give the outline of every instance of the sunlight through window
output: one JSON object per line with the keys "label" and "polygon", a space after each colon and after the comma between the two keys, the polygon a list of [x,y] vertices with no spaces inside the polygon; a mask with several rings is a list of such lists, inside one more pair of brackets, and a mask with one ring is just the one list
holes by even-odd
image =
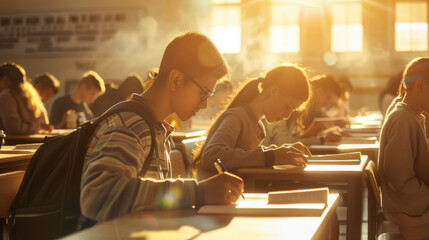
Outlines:
{"label": "sunlight through window", "polygon": [[212,19],[211,38],[218,48],[221,53],[237,53],[241,51],[241,13],[240,0],[214,0],[213,3],[214,5],[212,11]]}
{"label": "sunlight through window", "polygon": [[273,52],[298,52],[300,47],[300,39],[299,16],[299,7],[297,4],[277,1],[273,1],[271,8],[271,15],[270,38],[270,50]]}
{"label": "sunlight through window", "polygon": [[362,6],[360,3],[350,2],[345,2],[341,3],[336,3],[333,5],[332,12],[331,40],[331,50],[335,52],[356,52],[362,50],[363,33],[362,22]]}
{"label": "sunlight through window", "polygon": [[427,12],[427,2],[396,2],[396,12],[395,35],[395,47],[396,51],[426,51],[428,43],[428,35]]}

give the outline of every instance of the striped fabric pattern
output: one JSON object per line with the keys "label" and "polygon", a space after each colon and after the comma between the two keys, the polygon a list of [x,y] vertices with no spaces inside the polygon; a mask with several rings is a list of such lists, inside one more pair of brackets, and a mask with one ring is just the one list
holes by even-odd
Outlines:
{"label": "striped fabric pattern", "polygon": [[130,112],[124,112],[110,116],[101,122],[95,131],[85,159],[81,184],[81,197],[80,201],[82,213],[85,217],[101,222],[135,211],[165,209],[191,208],[196,202],[196,181],[192,179],[168,179],[171,174],[171,167],[169,156],[168,132],[161,123],[156,124],[155,131],[157,143],[150,166],[146,174],[141,173],[143,165],[151,146],[151,140],[150,131],[145,121],[137,114]]}

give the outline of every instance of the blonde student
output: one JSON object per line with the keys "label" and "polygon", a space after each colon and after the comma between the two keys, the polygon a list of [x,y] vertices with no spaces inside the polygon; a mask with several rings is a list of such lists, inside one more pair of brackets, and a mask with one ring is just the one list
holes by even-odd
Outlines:
{"label": "blonde student", "polygon": [[259,145],[266,134],[261,119],[264,115],[268,122],[278,121],[287,118],[294,111],[306,105],[310,95],[310,90],[307,78],[303,70],[299,66],[283,64],[268,71],[265,76],[257,79],[251,80],[244,85],[233,98],[225,110],[212,125],[205,141],[196,152],[194,167],[198,167],[197,174],[198,179],[216,174],[215,161],[219,158],[227,169],[232,172],[244,167],[259,167],[272,166],[276,164],[286,164],[305,165],[306,161],[302,154],[310,154],[307,148],[300,144],[270,149]]}
{"label": "blonde student", "polygon": [[225,62],[213,43],[204,35],[193,32],[188,32],[177,36],[168,44],[164,52],[159,69],[159,73],[150,88],[138,95],[134,94],[131,100],[139,102],[151,111],[150,118],[156,123],[153,127],[156,135],[156,143],[147,173],[143,171],[144,162],[151,148],[151,133],[147,122],[137,114],[132,112],[122,112],[111,116],[101,122],[93,134],[85,159],[81,184],[81,197],[80,201],[84,226],[88,226],[96,222],[106,221],[131,212],[142,211],[179,209],[190,209],[206,204],[233,204],[243,191],[243,183],[240,178],[228,173],[219,174],[214,177],[200,181],[193,179],[171,179],[172,171],[169,156],[170,148],[168,138],[174,129],[163,120],[175,112],[182,121],[187,120],[207,105],[207,98],[211,96],[215,85],[218,80],[228,73]]}
{"label": "blonde student", "polygon": [[401,102],[397,103],[386,119],[383,125],[380,140],[380,145],[378,162],[379,174],[381,182],[383,212],[387,219],[399,226],[402,236],[408,239],[429,239],[429,151],[426,138],[424,112],[429,112],[429,58],[418,58],[413,60],[407,65],[403,77],[404,96]]}

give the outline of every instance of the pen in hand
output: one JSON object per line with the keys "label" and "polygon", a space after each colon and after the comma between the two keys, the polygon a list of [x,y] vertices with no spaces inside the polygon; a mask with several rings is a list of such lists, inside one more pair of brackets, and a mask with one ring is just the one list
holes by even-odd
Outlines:
{"label": "pen in hand", "polygon": [[[220,160],[221,159],[217,159],[215,163],[214,161],[214,165],[217,170],[219,174],[226,172],[227,172],[226,168],[224,166]],[[245,199],[245,198],[243,194],[241,194],[241,195],[243,199],[244,201]]]}

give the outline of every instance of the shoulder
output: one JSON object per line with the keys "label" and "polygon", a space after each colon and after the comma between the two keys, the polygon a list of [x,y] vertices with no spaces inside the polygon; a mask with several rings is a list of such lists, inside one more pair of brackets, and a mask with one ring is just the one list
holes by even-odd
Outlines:
{"label": "shoulder", "polygon": [[59,96],[54,100],[53,104],[63,104],[69,102],[67,101],[71,101],[70,95],[69,94],[66,94]]}
{"label": "shoulder", "polygon": [[150,131],[150,126],[148,122],[136,113],[132,112],[121,112],[112,115],[100,122],[100,130],[103,132],[108,132],[115,131],[121,128],[121,132],[125,132],[124,131],[136,136],[137,138],[142,139],[151,134]]}

